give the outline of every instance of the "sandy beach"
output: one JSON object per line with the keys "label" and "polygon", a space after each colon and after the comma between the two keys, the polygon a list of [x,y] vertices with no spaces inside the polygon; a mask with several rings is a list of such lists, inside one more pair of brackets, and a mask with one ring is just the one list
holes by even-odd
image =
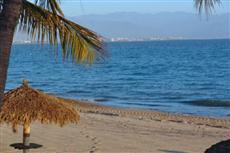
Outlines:
{"label": "sandy beach", "polygon": [[[71,125],[61,128],[55,125],[43,125],[39,123],[35,123],[32,125],[31,138],[31,143],[43,145],[41,148],[32,150],[29,152],[34,153],[114,153],[202,153],[213,144],[230,138],[230,118],[220,119],[182,115],[141,110],[121,109],[102,106],[90,103],[84,103],[72,100],[66,100],[67,102],[76,103],[76,107],[81,113],[81,122],[77,125]],[[14,134],[10,126],[4,125],[0,125],[0,153],[16,153],[23,152],[20,150],[16,150],[9,145],[16,143],[20,143],[22,140],[22,130],[20,129],[18,133]]]}

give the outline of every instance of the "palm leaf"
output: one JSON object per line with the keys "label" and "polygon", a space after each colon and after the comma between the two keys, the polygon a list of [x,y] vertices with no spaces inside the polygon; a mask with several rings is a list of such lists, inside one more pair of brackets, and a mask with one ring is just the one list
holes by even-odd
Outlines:
{"label": "palm leaf", "polygon": [[3,0],[0,0],[0,14],[2,12],[3,8]]}
{"label": "palm leaf", "polygon": [[95,57],[103,57],[105,54],[102,43],[102,38],[95,33],[86,28],[83,27],[57,14],[55,14],[41,7],[24,0],[23,3],[23,8],[20,16],[19,25],[19,30],[25,31],[34,39],[43,42],[47,39],[51,45],[58,46],[58,42],[60,41],[62,48],[63,54],[63,58],[72,58],[74,61],[83,63],[87,62],[92,63]]}
{"label": "palm leaf", "polygon": [[64,16],[64,15],[60,7],[59,2],[56,1],[58,0],[35,0],[35,5],[37,5],[45,9],[50,11],[55,14],[60,14],[58,15]]}
{"label": "palm leaf", "polygon": [[221,2],[221,0],[195,0],[195,5],[199,12],[200,14],[204,9],[207,14],[213,13],[211,12],[213,11],[216,4],[220,4]]}

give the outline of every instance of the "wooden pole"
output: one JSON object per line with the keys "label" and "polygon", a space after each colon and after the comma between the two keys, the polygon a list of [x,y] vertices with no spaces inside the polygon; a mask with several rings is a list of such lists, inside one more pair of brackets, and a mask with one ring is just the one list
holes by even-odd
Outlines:
{"label": "wooden pole", "polygon": [[23,153],[29,153],[30,140],[29,142],[30,138],[30,124],[26,124],[26,122],[23,127],[23,146],[26,148],[23,149]]}

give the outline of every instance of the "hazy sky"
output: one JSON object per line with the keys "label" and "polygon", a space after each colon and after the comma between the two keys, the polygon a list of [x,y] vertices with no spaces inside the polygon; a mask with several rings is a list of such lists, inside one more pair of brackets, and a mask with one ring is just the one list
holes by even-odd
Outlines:
{"label": "hazy sky", "polygon": [[[87,14],[105,14],[113,12],[134,12],[147,13],[168,12],[182,11],[187,12],[192,12],[196,13],[193,0],[64,0],[60,2],[64,11],[67,16],[73,16]],[[216,7],[216,13],[219,13],[230,12],[230,0],[222,0],[222,5]]]}

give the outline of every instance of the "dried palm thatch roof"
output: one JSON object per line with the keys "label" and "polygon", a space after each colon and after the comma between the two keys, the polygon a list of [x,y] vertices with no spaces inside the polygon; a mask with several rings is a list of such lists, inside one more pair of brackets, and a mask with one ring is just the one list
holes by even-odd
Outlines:
{"label": "dried palm thatch roof", "polygon": [[69,123],[76,123],[79,121],[80,117],[79,113],[74,109],[73,105],[69,105],[63,102],[59,99],[53,96],[48,95],[37,90],[33,89],[28,85],[27,81],[23,81],[23,85],[18,88],[5,93],[3,100],[3,105],[0,109],[0,122],[4,122],[8,124],[12,124],[13,129],[16,130],[18,125],[26,124],[30,124],[30,123],[35,121],[39,121],[44,124],[54,123],[62,126]]}

